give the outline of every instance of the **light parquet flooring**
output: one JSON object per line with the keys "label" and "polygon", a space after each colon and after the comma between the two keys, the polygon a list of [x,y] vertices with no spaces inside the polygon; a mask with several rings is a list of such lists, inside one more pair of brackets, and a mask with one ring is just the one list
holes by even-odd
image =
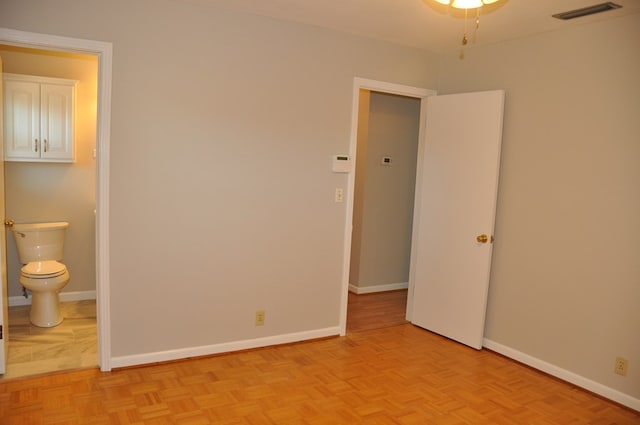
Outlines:
{"label": "light parquet flooring", "polygon": [[374,329],[407,323],[406,318],[407,289],[399,290],[362,294],[357,294],[349,292],[348,297],[347,320],[347,332],[357,332],[363,330]]}
{"label": "light parquet flooring", "polygon": [[466,424],[540,425],[595,424],[636,425],[640,423],[640,413],[632,411],[486,350],[477,351],[408,324],[350,333],[346,336],[279,346],[102,373],[97,370],[85,370],[26,379],[17,379],[0,383],[0,421],[3,425],[44,424],[252,424],[434,424],[443,425]]}

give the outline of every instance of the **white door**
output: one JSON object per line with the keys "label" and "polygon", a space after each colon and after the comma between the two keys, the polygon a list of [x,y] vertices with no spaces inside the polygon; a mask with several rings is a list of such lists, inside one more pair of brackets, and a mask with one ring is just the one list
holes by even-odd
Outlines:
{"label": "white door", "polygon": [[477,349],[482,347],[483,336],[490,271],[500,158],[504,90],[429,97],[427,101],[425,145],[421,167],[421,179],[417,193],[414,223],[414,241],[411,262],[411,272],[413,293],[411,320],[414,324]]}
{"label": "white door", "polygon": [[3,126],[4,121],[3,106],[2,60],[0,57],[0,290],[0,308],[1,312],[0,317],[0,374],[6,373],[6,362],[8,350],[8,344],[6,343],[8,338],[8,304],[6,261],[6,229],[4,225],[5,219],[4,167],[3,146],[4,131]]}

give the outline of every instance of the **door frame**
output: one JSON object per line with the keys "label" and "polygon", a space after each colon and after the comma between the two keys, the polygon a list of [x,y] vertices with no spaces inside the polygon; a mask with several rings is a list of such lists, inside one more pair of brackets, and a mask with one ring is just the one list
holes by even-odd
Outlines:
{"label": "door frame", "polygon": [[[436,90],[422,88],[381,81],[355,77],[353,82],[352,113],[349,155],[353,164],[347,178],[346,214],[344,236],[344,253],[342,273],[342,282],[341,305],[339,326],[341,337],[346,334],[348,297],[352,234],[353,226],[355,179],[355,161],[357,149],[357,134],[359,111],[359,93],[361,89],[369,90],[382,93],[405,96],[420,99],[420,116],[418,136],[418,143],[415,197],[419,194],[419,183],[422,175],[421,160],[423,156],[425,133],[424,129],[426,121],[426,101],[428,97],[437,95]],[[410,270],[406,320],[411,320],[413,294],[412,277]],[[414,250],[414,242],[412,237],[411,249]],[[413,233],[415,235],[415,217]],[[418,205],[414,197],[414,205]]]}
{"label": "door frame", "polygon": [[101,371],[111,371],[110,299],[109,268],[109,175],[112,65],[112,43],[14,30],[0,27],[0,43],[20,47],[94,55],[98,57],[98,81],[96,147],[96,293],[97,319],[98,363]]}

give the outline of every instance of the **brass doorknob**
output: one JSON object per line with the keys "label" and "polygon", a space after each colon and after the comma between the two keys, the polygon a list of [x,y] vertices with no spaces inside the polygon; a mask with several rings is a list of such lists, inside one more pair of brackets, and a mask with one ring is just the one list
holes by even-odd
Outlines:
{"label": "brass doorknob", "polygon": [[476,241],[480,243],[487,243],[488,241],[488,236],[486,234],[482,234],[478,236],[477,235]]}

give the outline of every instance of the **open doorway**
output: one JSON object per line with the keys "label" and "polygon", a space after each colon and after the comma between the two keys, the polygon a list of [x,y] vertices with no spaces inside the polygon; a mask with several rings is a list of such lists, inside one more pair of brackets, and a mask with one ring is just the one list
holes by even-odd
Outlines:
{"label": "open doorway", "polygon": [[361,89],[359,95],[359,107],[353,224],[349,281],[349,294],[347,330],[352,331],[384,327],[405,323],[409,271],[420,114],[420,99],[370,90]]}
{"label": "open doorway", "polygon": [[[94,174],[95,198],[94,214],[95,238],[95,287],[97,334],[97,363],[102,371],[111,370],[110,351],[109,306],[109,242],[108,238],[109,230],[109,162],[111,77],[112,59],[112,44],[104,42],[48,35],[0,28],[0,44],[29,49],[40,49],[51,53],[62,52],[94,56],[97,60],[97,84],[95,108],[92,112],[95,120],[95,170]],[[3,324],[7,306],[6,292],[0,295],[0,304],[3,308]],[[1,222],[6,218],[3,204]],[[4,340],[0,340],[3,353],[5,348]],[[3,356],[2,370],[4,373],[4,360],[7,358]],[[6,284],[6,276],[3,276],[3,285]],[[3,250],[2,257],[6,260],[6,254]]]}
{"label": "open doorway", "polygon": [[351,177],[352,208],[347,215],[347,221],[353,225],[352,232],[347,232],[349,256],[345,260],[347,290],[345,305],[345,333],[365,329],[390,326],[407,322],[407,302],[410,298],[409,277],[416,171],[421,143],[421,126],[424,116],[424,99],[435,91],[373,81],[356,79],[351,152],[355,162],[355,172]]}
{"label": "open doorway", "polygon": [[[70,223],[65,233],[63,262],[72,277],[59,294],[63,322],[56,326],[41,328],[31,324],[29,318],[33,295],[19,284],[21,265],[18,259],[13,232],[7,231],[6,254],[7,268],[8,322],[9,348],[4,379],[85,367],[97,367],[96,286],[96,259],[95,252],[96,166],[95,162],[98,58],[93,55],[54,51],[0,44],[4,79],[23,78],[49,82],[60,78],[74,82],[73,99],[74,105],[69,125],[73,130],[73,150],[69,152],[74,161],[43,162],[5,157],[4,173],[5,210],[7,219],[17,222],[41,223],[64,221]],[[16,104],[20,112],[25,108]]]}

